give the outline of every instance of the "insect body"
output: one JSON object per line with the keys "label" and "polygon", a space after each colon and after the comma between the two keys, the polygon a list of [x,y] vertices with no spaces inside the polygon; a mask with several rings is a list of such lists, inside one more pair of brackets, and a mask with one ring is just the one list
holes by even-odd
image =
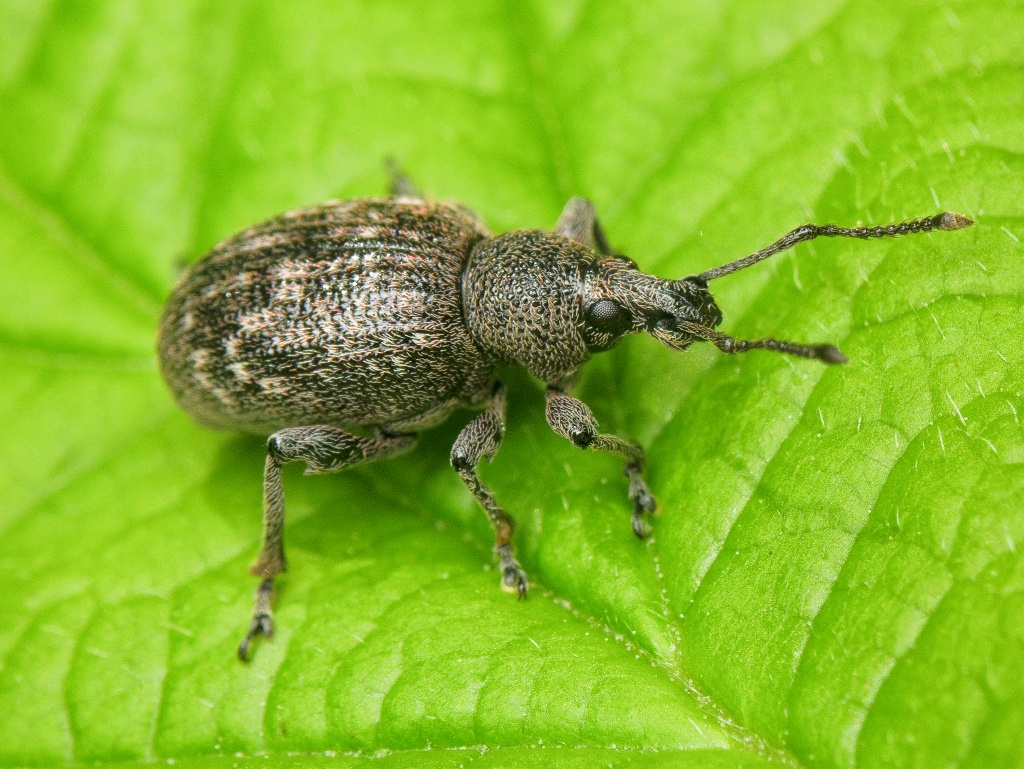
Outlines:
{"label": "insect body", "polygon": [[883,227],[805,226],[747,258],[680,280],[644,275],[630,259],[612,253],[590,202],[575,197],[566,206],[553,232],[522,229],[494,237],[477,217],[461,206],[397,194],[388,198],[350,200],[287,213],[226,240],[184,274],[169,299],[160,324],[159,349],[162,372],[180,404],[199,421],[212,427],[269,436],[264,474],[264,525],[262,549],[251,571],[261,578],[250,627],[237,652],[244,661],[253,638],[273,632],[270,608],[274,578],[286,568],[283,540],[284,502],[280,467],[292,461],[304,462],[309,473],[326,473],[399,453],[413,446],[416,432],[441,422],[457,406],[483,409],[459,434],[449,461],[494,524],[502,587],[523,597],[528,581],[511,548],[514,523],[476,473],[480,460],[494,457],[504,433],[504,393],[493,372],[500,363],[519,364],[546,383],[546,419],[553,430],[578,446],[618,454],[624,459],[635,534],[646,536],[645,517],[656,505],[643,479],[644,454],[638,445],[600,431],[590,409],[567,391],[592,353],[609,349],[628,333],[647,332],[672,349],[683,350],[695,341],[709,341],[728,354],[762,347],[835,364],[846,360],[832,345],[806,345],[774,340],[737,340],[715,330],[723,318],[708,289],[708,282],[816,236],[879,237],[970,226],[969,218],[950,213]]}

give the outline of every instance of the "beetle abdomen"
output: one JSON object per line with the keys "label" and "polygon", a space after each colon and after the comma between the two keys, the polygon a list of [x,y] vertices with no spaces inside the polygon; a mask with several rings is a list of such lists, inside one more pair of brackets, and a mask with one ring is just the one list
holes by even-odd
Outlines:
{"label": "beetle abdomen", "polygon": [[262,433],[283,427],[309,424],[384,426],[442,417],[447,405],[464,400],[484,384],[491,370],[464,327],[460,305],[460,273],[473,245],[489,232],[471,213],[456,206],[410,198],[352,200],[287,213],[224,241],[182,277],[169,300],[161,324],[159,348],[163,373],[181,404],[200,421],[216,427]]}

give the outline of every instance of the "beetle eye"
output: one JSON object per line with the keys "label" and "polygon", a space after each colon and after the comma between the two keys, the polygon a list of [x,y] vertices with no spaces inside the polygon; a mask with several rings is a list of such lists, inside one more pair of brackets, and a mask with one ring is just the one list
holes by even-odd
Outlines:
{"label": "beetle eye", "polygon": [[608,299],[602,299],[588,306],[586,313],[587,321],[592,327],[601,332],[617,335],[626,332],[632,325],[632,319],[627,311],[615,301]]}

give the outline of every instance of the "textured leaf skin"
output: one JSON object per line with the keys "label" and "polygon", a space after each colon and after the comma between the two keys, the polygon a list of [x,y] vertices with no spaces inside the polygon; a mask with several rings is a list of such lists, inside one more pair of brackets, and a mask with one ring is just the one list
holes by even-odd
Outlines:
{"label": "textured leaf skin", "polygon": [[[1024,181],[1024,8],[1000,2],[597,3],[129,3],[8,1],[0,5],[0,421],[0,766],[244,766],[997,767],[1024,765],[1024,385]],[[260,441],[202,430],[177,410],[159,378],[153,346],[159,310],[182,260],[194,260],[221,238],[289,207],[383,191],[383,157],[394,155],[427,190],[471,205],[496,230],[549,226],[570,194],[591,196],[615,245],[647,270],[682,277],[748,253],[805,220],[879,223],[951,208],[977,218],[975,229],[887,242],[818,242],[714,285],[729,333],[835,342],[851,360],[839,369],[763,354],[726,359],[703,347],[679,356],[637,337],[591,362],[579,391],[606,428],[643,441],[661,512],[648,545],[631,537],[622,471],[615,459],[580,454],[545,428],[539,387],[520,372],[508,372],[510,428],[498,459],[482,474],[519,521],[519,555],[534,581],[529,601],[517,603],[497,589],[488,525],[446,463],[447,450],[469,413],[458,414],[404,459],[323,479],[286,472],[291,569],[281,589],[277,634],[246,668],[232,658],[254,587],[245,570],[258,545]]]}

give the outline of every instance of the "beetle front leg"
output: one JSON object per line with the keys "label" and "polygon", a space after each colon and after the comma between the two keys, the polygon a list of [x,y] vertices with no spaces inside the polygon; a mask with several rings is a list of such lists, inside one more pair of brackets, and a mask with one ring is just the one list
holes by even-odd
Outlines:
{"label": "beetle front leg", "polygon": [[514,520],[497,502],[491,490],[481,482],[476,472],[476,467],[481,459],[492,460],[499,448],[504,432],[505,397],[502,385],[496,382],[489,405],[462,430],[453,445],[450,457],[451,465],[458,473],[466,486],[487,514],[495,530],[496,539],[495,550],[499,558],[502,588],[523,598],[527,595],[527,576],[514,556],[511,540],[515,526]]}
{"label": "beetle front leg", "polygon": [[546,418],[549,425],[556,433],[564,437],[580,448],[587,448],[619,454],[626,462],[624,470],[629,483],[629,497],[633,504],[632,527],[637,537],[644,538],[649,535],[649,529],[643,515],[655,512],[656,503],[642,476],[645,463],[644,452],[638,445],[613,435],[598,432],[598,423],[588,406],[580,400],[570,396],[558,387],[549,386],[546,393]]}
{"label": "beetle front leg", "polygon": [[587,199],[580,197],[573,197],[565,205],[555,226],[554,233],[572,239],[590,248],[595,249],[602,255],[612,255],[613,251],[601,226],[594,205]]}
{"label": "beetle front leg", "polygon": [[399,197],[421,197],[421,194],[415,184],[403,171],[393,157],[387,157],[385,162],[389,177],[389,195]]}
{"label": "beetle front leg", "polygon": [[336,472],[352,465],[396,454],[411,447],[415,441],[415,435],[383,435],[376,437],[362,437],[325,424],[283,429],[273,434],[268,440],[264,476],[264,524],[261,550],[250,572],[262,578],[257,590],[250,628],[237,649],[240,660],[248,661],[251,642],[257,635],[270,636],[273,631],[271,608],[274,578],[287,568],[283,540],[284,512],[284,495],[280,468],[291,461],[303,461],[307,464],[306,475]]}

